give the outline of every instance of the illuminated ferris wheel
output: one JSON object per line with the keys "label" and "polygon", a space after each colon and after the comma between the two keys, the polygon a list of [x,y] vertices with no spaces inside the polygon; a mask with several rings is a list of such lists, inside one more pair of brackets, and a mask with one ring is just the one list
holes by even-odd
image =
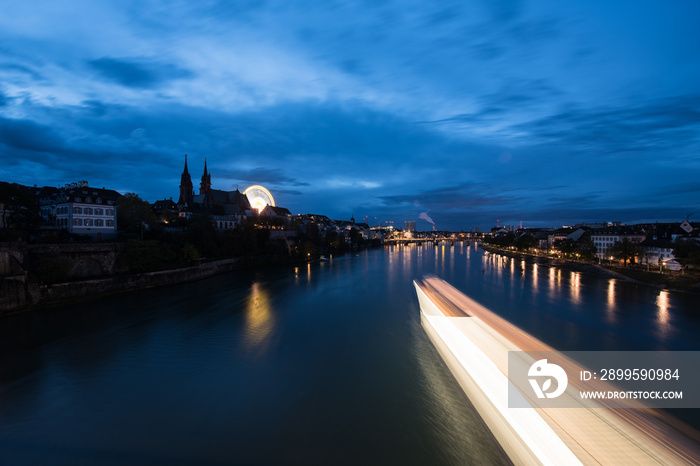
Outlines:
{"label": "illuminated ferris wheel", "polygon": [[250,204],[253,208],[260,212],[268,205],[275,206],[274,200],[271,194],[267,189],[262,186],[258,185],[254,185],[247,188],[243,193],[247,197]]}

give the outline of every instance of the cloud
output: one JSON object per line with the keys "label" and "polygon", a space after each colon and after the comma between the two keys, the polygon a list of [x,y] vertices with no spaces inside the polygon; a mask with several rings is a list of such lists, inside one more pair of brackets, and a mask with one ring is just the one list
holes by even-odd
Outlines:
{"label": "cloud", "polygon": [[254,183],[269,183],[281,185],[300,186],[310,186],[310,183],[301,181],[295,178],[285,175],[282,169],[274,168],[257,167],[252,169],[241,169],[237,168],[221,170],[214,169],[210,170],[215,176],[220,177],[229,178],[247,181]]}
{"label": "cloud", "polygon": [[33,81],[40,81],[45,79],[42,75],[31,68],[22,64],[14,63],[10,63],[6,64],[0,64],[0,71],[4,71],[6,75],[14,76],[14,79],[11,77],[5,79],[10,79],[16,80],[16,77],[21,76],[26,76],[30,77]]}
{"label": "cloud", "polygon": [[190,71],[171,64],[161,63],[155,60],[149,60],[141,58],[119,58],[103,57],[98,59],[90,60],[86,63],[102,77],[126,87],[144,89],[155,89],[172,80],[193,78],[194,74]]}
{"label": "cloud", "polygon": [[60,153],[66,150],[65,141],[51,127],[39,124],[30,120],[4,118],[0,117],[0,143],[12,148],[28,151],[39,152],[47,152]]}
{"label": "cloud", "polygon": [[576,150],[586,150],[591,155],[607,155],[620,152],[645,151],[682,147],[690,143],[699,141],[700,117],[700,95],[693,94],[651,101],[643,104],[615,108],[601,107],[590,109],[575,109],[560,113],[554,114],[517,125],[513,129],[518,132],[524,132],[535,141],[560,144]]}
{"label": "cloud", "polygon": [[514,204],[525,199],[522,195],[507,194],[506,192],[500,192],[499,188],[486,183],[468,183],[459,185],[427,190],[423,190],[413,194],[402,194],[383,196],[379,197],[385,204],[390,206],[413,205],[418,201],[418,205],[430,207],[433,212],[451,210],[467,211],[496,206],[502,207]]}

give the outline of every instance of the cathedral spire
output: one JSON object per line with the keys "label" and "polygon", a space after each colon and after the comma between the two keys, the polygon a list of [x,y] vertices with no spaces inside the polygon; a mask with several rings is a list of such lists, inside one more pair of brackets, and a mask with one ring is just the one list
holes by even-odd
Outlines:
{"label": "cathedral spire", "polygon": [[194,191],[193,186],[190,175],[188,171],[187,160],[187,155],[185,155],[185,164],[183,172],[181,176],[180,191],[180,197],[178,201],[178,205],[191,205],[193,202]]}
{"label": "cathedral spire", "polygon": [[[204,172],[201,178],[200,189],[199,195],[204,194],[205,196],[205,200],[210,200],[211,195],[210,190],[211,192],[211,176],[208,172],[206,158],[205,159],[204,168]],[[204,201],[208,204],[209,202]]]}

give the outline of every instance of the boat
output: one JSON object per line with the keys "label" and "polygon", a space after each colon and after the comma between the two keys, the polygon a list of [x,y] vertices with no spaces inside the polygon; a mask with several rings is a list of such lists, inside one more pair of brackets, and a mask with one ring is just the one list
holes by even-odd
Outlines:
{"label": "boat", "polygon": [[[697,432],[668,415],[640,404],[624,409],[611,409],[611,405],[591,401],[583,406],[550,408],[538,406],[536,397],[517,392],[518,403],[527,403],[527,407],[510,407],[509,396],[513,397],[512,381],[508,378],[509,358],[518,354],[518,364],[531,369],[542,363],[519,352],[556,351],[492,312],[439,278],[432,276],[414,282],[420,309],[421,324],[446,365],[509,458],[517,465],[547,464],[552,465],[598,464],[700,464],[700,437]],[[562,400],[572,396],[577,383],[573,379],[563,391]],[[558,363],[572,370],[581,369],[575,361],[562,360]]]}

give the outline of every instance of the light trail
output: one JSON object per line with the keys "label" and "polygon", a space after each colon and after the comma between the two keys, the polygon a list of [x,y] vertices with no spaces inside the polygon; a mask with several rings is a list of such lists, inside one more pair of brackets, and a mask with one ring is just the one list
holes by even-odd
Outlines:
{"label": "light trail", "polygon": [[[582,381],[571,379],[563,397],[571,397],[567,402],[579,403],[580,408],[508,408],[508,351],[551,351],[555,350],[487,309],[436,277],[427,277],[415,284],[421,309],[421,319],[424,328],[457,380],[510,458],[518,464],[700,464],[700,434],[663,412],[635,404],[636,408],[614,409],[620,405],[609,401],[574,401],[573,393],[584,387]],[[571,374],[584,369],[575,362],[561,356],[553,361]],[[612,388],[604,382],[586,381],[585,390],[607,390]],[[533,359],[521,361],[528,366],[534,363]],[[534,407],[536,400],[528,400]]]}

